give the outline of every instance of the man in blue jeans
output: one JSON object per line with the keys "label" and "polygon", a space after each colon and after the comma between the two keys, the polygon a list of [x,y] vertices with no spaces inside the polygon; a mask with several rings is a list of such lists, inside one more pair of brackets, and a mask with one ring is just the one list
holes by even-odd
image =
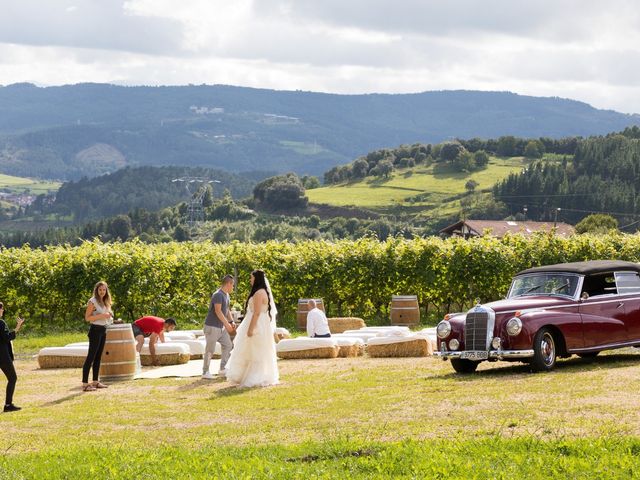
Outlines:
{"label": "man in blue jeans", "polygon": [[210,304],[207,316],[205,320],[204,331],[206,342],[203,365],[202,379],[211,379],[216,378],[209,372],[210,364],[210,360],[215,351],[215,345],[217,341],[221,346],[221,353],[220,368],[218,374],[223,376],[226,372],[225,367],[230,355],[232,347],[232,342],[230,336],[235,330],[230,313],[230,301],[229,294],[234,290],[234,278],[230,275],[226,275],[223,279],[220,288],[214,292],[211,298]]}

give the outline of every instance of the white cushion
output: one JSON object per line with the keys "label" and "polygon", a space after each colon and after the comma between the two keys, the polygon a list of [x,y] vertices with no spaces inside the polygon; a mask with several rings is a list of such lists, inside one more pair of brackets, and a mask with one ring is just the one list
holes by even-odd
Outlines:
{"label": "white cushion", "polygon": [[411,335],[411,332],[407,330],[393,329],[388,329],[390,330],[378,331],[376,334],[377,337],[396,336],[402,337]]}
{"label": "white cushion", "polygon": [[191,355],[200,355],[204,354],[205,350],[206,343],[204,340],[194,339],[195,340],[189,339],[167,339],[167,343],[181,343],[185,344],[189,347]]}
{"label": "white cushion", "polygon": [[180,338],[185,339],[195,339],[195,335],[189,331],[173,331],[169,332],[165,332],[164,334],[165,338],[178,339]]}
{"label": "white cushion", "polygon": [[204,336],[204,332],[203,329],[193,329],[189,330],[183,330],[171,332],[168,333],[179,333],[183,332],[185,333],[189,333],[195,336],[195,337],[199,337]]}
{"label": "white cushion", "polygon": [[300,337],[293,339],[284,339],[275,345],[277,352],[284,352],[301,351],[319,348],[332,347],[337,346],[337,342],[332,338],[319,338]]}
{"label": "white cushion", "polygon": [[76,342],[74,343],[70,343],[65,346],[67,347],[87,347],[89,346],[89,342]]}
{"label": "white cushion", "polygon": [[378,326],[376,327],[363,327],[359,330],[361,331],[370,332],[380,332],[399,331],[403,331],[409,333],[410,331],[409,327],[403,326]]}
{"label": "white cushion", "polygon": [[337,334],[332,335],[332,337],[349,337],[362,339],[365,343],[369,340],[368,339],[376,337],[376,333],[368,332],[367,332],[345,333]]}
{"label": "white cushion", "polygon": [[338,346],[342,347],[344,346],[363,345],[364,341],[360,338],[356,337],[337,337],[335,338],[334,338]]}
{"label": "white cushion", "polygon": [[290,333],[286,328],[282,327],[276,327],[275,332],[276,334],[281,335],[290,335]]}
{"label": "white cushion", "polygon": [[54,347],[46,347],[41,349],[38,354],[40,356],[59,356],[82,357],[86,357],[88,353],[88,342],[86,346],[76,346]]}

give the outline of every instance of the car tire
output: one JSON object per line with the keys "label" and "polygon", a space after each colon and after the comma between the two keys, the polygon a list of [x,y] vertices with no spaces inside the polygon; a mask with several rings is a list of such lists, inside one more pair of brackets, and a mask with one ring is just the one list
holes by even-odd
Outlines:
{"label": "car tire", "polygon": [[457,373],[466,374],[470,374],[476,371],[477,367],[480,362],[473,361],[466,359],[459,359],[453,358],[451,361],[452,366]]}
{"label": "car tire", "polygon": [[536,372],[552,370],[555,366],[557,358],[557,341],[551,329],[547,328],[542,328],[535,335],[533,344],[534,354],[530,364],[532,371]]}

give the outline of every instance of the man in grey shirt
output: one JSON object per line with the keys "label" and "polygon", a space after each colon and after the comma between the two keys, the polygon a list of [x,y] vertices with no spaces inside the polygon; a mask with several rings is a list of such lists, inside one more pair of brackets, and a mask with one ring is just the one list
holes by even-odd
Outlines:
{"label": "man in grey shirt", "polygon": [[230,275],[226,275],[223,279],[220,288],[212,294],[208,313],[205,320],[204,331],[206,342],[203,365],[202,379],[212,379],[215,377],[209,372],[210,364],[210,360],[215,351],[215,345],[218,341],[221,346],[221,357],[219,375],[226,373],[225,367],[230,355],[232,344],[230,336],[235,330],[230,313],[229,306],[230,302],[229,295],[234,289],[234,278]]}

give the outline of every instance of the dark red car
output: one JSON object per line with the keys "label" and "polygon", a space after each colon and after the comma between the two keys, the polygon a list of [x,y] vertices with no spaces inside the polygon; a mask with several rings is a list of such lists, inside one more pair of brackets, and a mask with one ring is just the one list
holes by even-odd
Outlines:
{"label": "dark red car", "polygon": [[473,373],[480,362],[501,360],[529,362],[533,371],[547,371],[553,369],[558,357],[568,357],[574,354],[584,357],[595,357],[600,351],[640,345],[640,264],[621,261],[596,260],[592,261],[560,264],[533,268],[518,273],[513,280],[506,299],[477,306],[465,313],[449,314],[437,326],[439,357],[450,360],[455,371],[461,373]]}

